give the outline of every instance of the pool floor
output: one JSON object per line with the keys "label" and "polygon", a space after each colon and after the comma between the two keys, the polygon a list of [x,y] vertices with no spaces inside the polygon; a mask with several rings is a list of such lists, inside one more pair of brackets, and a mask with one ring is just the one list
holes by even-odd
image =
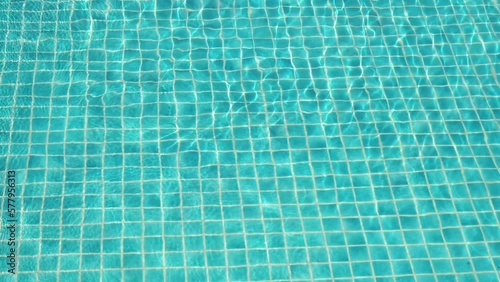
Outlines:
{"label": "pool floor", "polygon": [[500,9],[496,1],[462,0],[385,1],[333,0],[165,1],[161,0],[91,1],[48,0],[42,1],[0,0],[0,174],[2,182],[0,249],[0,281],[364,281],[500,281]]}

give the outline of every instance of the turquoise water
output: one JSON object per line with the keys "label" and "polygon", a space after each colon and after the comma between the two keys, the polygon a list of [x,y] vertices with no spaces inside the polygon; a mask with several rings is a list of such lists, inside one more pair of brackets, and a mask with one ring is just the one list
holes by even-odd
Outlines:
{"label": "turquoise water", "polygon": [[500,9],[496,1],[294,1],[133,1],[38,1],[0,0],[0,164],[3,186],[2,227],[9,225],[9,183],[16,182],[15,199],[15,275],[8,273],[9,229],[1,228],[1,281],[343,281],[500,281]]}

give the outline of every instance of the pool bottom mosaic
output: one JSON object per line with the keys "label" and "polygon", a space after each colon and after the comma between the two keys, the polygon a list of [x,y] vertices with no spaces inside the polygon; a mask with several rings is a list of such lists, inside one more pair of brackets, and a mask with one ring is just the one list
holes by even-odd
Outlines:
{"label": "pool bottom mosaic", "polygon": [[0,103],[0,169],[2,177],[2,230],[0,234],[0,281],[278,281],[500,281],[500,82],[500,11],[495,2],[479,1],[326,1],[186,1],[49,1],[3,1],[0,11]]}

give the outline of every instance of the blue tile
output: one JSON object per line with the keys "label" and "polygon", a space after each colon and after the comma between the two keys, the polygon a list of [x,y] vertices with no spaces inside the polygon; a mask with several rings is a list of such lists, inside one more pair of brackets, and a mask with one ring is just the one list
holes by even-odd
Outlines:
{"label": "blue tile", "polygon": [[[7,134],[0,137],[6,157],[0,167],[18,170],[24,213],[19,253],[41,261],[42,275],[30,275],[32,265],[20,265],[19,280],[81,279],[112,281],[126,279],[207,281],[212,280],[271,280],[350,279],[356,276],[373,276],[362,281],[402,279],[433,282],[436,272],[438,281],[498,280],[494,262],[483,259],[485,252],[497,257],[498,209],[496,188],[498,156],[495,117],[499,116],[495,78],[497,43],[493,31],[498,17],[493,6],[482,3],[384,3],[374,6],[369,3],[288,3],[251,1],[248,7],[229,0],[216,4],[206,3],[201,14],[193,13],[202,6],[192,3],[98,3],[91,8],[67,4],[9,3],[10,18],[0,24],[8,35],[0,44],[2,114]],[[96,271],[102,260],[104,271]]]}

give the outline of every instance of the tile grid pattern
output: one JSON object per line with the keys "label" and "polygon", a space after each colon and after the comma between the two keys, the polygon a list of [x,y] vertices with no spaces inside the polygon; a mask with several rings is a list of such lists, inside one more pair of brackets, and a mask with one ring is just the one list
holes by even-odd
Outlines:
{"label": "tile grid pattern", "polygon": [[[326,4],[307,1],[264,2],[212,1],[203,5],[162,1],[102,1],[83,2],[61,1],[10,1],[0,8],[0,30],[6,30],[0,39],[0,113],[1,170],[17,170],[20,189],[19,275],[0,274],[7,281],[98,281],[164,281],[253,281],[278,280],[309,281],[350,280],[459,281],[499,281],[500,260],[500,173],[500,81],[500,11],[497,4],[478,1],[391,1],[387,3],[330,1]],[[5,232],[0,247],[5,248]]]}

